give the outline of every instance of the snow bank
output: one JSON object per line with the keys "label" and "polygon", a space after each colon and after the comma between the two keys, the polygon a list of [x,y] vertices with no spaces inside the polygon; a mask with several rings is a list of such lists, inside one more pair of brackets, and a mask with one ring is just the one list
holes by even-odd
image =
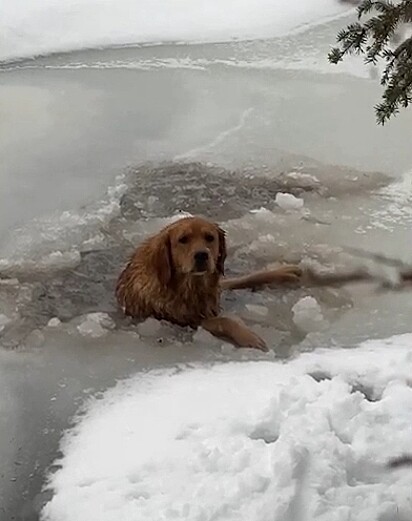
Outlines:
{"label": "snow bank", "polygon": [[153,371],[120,384],[91,405],[87,414],[63,441],[61,467],[50,479],[54,496],[42,512],[42,521],[117,521],[121,520],[260,521],[337,521],[406,520],[412,518],[411,470],[388,471],[382,465],[390,458],[412,450],[412,335],[403,335],[384,341],[369,342],[354,350],[321,350],[303,355],[290,363],[270,362],[231,363],[183,370]]}
{"label": "snow bank", "polygon": [[208,42],[258,38],[281,35],[308,24],[319,23],[349,10],[350,6],[339,3],[335,0],[294,0],[286,2],[282,0],[210,0],[206,2],[202,0],[48,0],[3,0],[0,4],[0,60],[12,59],[86,48],[127,44],[163,42],[167,41]]}

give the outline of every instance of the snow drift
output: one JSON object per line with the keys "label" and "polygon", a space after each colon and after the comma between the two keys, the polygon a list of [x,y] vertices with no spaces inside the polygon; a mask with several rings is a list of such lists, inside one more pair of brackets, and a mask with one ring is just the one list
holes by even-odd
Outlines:
{"label": "snow drift", "polygon": [[335,521],[408,520],[412,518],[411,470],[388,471],[384,466],[388,459],[412,450],[412,346],[411,334],[382,341],[369,341],[357,349],[321,350],[303,355],[291,362],[248,362],[145,373],[121,384],[91,405],[86,415],[66,437],[62,446],[61,468],[51,478],[50,485],[55,495],[43,510],[42,521],[115,521],[124,520],[235,521]]}

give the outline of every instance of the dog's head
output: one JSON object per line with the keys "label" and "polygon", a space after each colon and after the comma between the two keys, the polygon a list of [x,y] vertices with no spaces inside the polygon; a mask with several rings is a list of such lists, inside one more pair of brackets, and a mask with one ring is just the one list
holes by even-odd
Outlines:
{"label": "dog's head", "polygon": [[163,284],[168,284],[175,273],[181,275],[202,276],[212,273],[224,274],[224,264],[226,257],[226,248],[225,233],[219,226],[200,217],[181,218],[165,228],[154,238],[152,259],[159,278]]}

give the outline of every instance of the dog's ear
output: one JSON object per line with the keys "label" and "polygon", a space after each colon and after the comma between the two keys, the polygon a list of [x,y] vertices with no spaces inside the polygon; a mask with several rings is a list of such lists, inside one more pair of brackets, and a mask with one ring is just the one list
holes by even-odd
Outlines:
{"label": "dog's ear", "polygon": [[173,273],[173,264],[171,252],[171,246],[169,234],[166,232],[160,234],[153,239],[151,260],[150,261],[156,272],[159,280],[163,286],[167,286],[171,281]]}
{"label": "dog's ear", "polygon": [[221,228],[217,227],[219,239],[219,254],[217,262],[217,270],[223,277],[224,273],[224,265],[226,258],[227,254],[226,243],[226,235],[225,231]]}

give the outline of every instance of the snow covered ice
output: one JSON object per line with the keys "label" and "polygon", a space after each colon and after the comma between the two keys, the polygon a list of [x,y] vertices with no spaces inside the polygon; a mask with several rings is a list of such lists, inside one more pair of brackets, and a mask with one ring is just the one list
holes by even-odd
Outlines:
{"label": "snow covered ice", "polygon": [[304,521],[369,521],[373,520],[410,521],[412,514],[411,469],[391,471],[384,466],[392,458],[411,451],[412,427],[412,363],[411,334],[367,343],[354,350],[336,350],[320,349],[289,362],[249,362],[155,371],[136,376],[119,384],[100,399],[91,402],[85,415],[64,438],[59,470],[49,478],[54,495],[42,512],[42,521],[117,521],[121,519],[145,520],[238,521]]}
{"label": "snow covered ice", "polygon": [[138,0],[119,0],[115,2],[106,0],[85,0],[78,2],[71,0],[43,0],[40,4],[34,0],[21,1],[3,0],[0,6],[0,60],[85,48],[129,44],[167,42],[211,42],[279,36],[301,27],[337,16],[348,11],[349,6],[330,0],[307,0],[285,4],[282,0],[244,0],[237,2],[230,0],[210,0],[206,4],[200,0]]}

